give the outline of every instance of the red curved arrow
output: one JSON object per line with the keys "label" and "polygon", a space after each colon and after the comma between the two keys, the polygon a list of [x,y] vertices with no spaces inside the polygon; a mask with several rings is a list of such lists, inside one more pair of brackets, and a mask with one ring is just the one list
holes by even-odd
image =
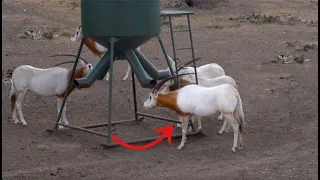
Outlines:
{"label": "red curved arrow", "polygon": [[155,129],[154,132],[163,133],[160,137],[153,141],[145,145],[139,146],[131,145],[124,142],[117,138],[116,136],[112,135],[111,134],[111,139],[116,143],[120,145],[129,149],[136,150],[144,150],[146,149],[154,146],[160,142],[167,137],[168,141],[168,144],[171,145],[171,141],[173,128],[174,127],[173,125],[169,125],[161,128]]}

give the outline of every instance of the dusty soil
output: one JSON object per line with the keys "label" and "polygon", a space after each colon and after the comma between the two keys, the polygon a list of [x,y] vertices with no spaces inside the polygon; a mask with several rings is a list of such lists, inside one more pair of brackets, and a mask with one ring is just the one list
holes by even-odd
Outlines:
{"label": "dusty soil", "polygon": [[[292,47],[287,47],[283,42],[318,42],[318,30],[316,25],[297,22],[292,24],[267,22],[255,23],[237,20],[256,12],[270,16],[281,15],[286,12],[300,19],[318,21],[317,1],[297,0],[293,1],[277,0],[272,1],[260,0],[223,1],[208,9],[191,8],[196,13],[191,19],[196,57],[202,57],[198,65],[215,62],[221,65],[229,75],[235,78],[238,82],[243,104],[248,133],[245,136],[245,149],[234,153],[230,152],[234,133],[216,134],[223,122],[217,120],[217,116],[203,118],[204,136],[190,137],[183,151],[176,150],[181,139],[175,139],[170,147],[165,140],[151,149],[143,151],[133,151],[120,147],[105,149],[99,144],[107,142],[105,138],[74,130],[64,130],[50,134],[45,130],[53,127],[56,119],[56,99],[52,97],[40,97],[29,92],[25,98],[23,110],[28,125],[24,127],[20,124],[14,124],[10,115],[8,99],[10,84],[5,76],[6,72],[24,64],[45,68],[71,58],[48,58],[46,56],[61,53],[76,53],[79,43],[69,43],[69,38],[80,23],[80,14],[79,1],[67,0],[56,1],[52,0],[3,0],[2,5],[2,70],[3,74],[2,93],[2,179],[36,180],[57,179],[162,179],[244,179],[248,180],[267,179],[318,179],[318,68],[318,50],[297,51]],[[107,102],[107,81],[95,81],[91,88],[76,91],[67,99],[67,117],[70,124],[81,125],[106,122],[108,117]],[[114,99],[113,116],[114,120],[133,118],[133,105],[131,83],[122,81],[127,65],[123,60],[115,63]],[[170,124],[166,122],[146,118],[141,122],[114,126],[114,133],[121,139],[141,138],[155,135],[151,130]],[[166,68],[159,44],[154,38],[142,46],[142,51],[158,69]],[[148,111],[143,110],[142,104],[151,90],[142,88],[138,85],[138,107],[140,111],[173,118],[177,116],[172,111],[158,108]],[[33,40],[21,36],[26,30],[34,30],[45,26],[54,33],[61,35],[50,40]],[[280,53],[301,53],[308,61],[301,64],[297,63],[289,64],[275,63],[274,59]],[[161,36],[171,56],[170,36],[167,25],[163,25]],[[98,60],[85,46],[82,56],[95,64]],[[187,34],[175,37],[180,45],[185,47],[189,43]],[[179,28],[185,26],[185,19],[177,17],[174,21]],[[181,53],[177,56],[187,59],[187,53]]]}

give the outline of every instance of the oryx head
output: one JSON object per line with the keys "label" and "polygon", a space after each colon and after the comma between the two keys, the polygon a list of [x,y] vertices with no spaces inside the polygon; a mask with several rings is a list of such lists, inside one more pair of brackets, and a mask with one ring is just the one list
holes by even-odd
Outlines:
{"label": "oryx head", "polygon": [[[84,69],[84,75],[86,75],[91,71],[93,67],[91,63],[88,62],[88,61],[81,57],[79,57],[79,61],[78,62],[80,63],[78,63],[80,67]],[[58,54],[60,55],[56,55],[48,56],[49,57],[64,56],[78,57],[76,55],[68,54]],[[65,61],[67,62],[63,62],[55,65],[56,66],[63,64],[72,63],[76,62],[74,61]]]}
{"label": "oryx head", "polygon": [[82,27],[83,26],[79,25],[76,30],[76,31],[73,36],[74,37],[70,38],[70,41],[73,42],[78,41],[76,40],[80,39],[82,31]]}
{"label": "oryx head", "polygon": [[157,106],[157,101],[158,93],[160,89],[163,85],[165,85],[166,82],[173,80],[173,79],[181,76],[181,75],[185,75],[187,74],[182,74],[180,75],[172,76],[166,78],[162,80],[157,84],[149,95],[148,99],[144,102],[144,107],[147,109],[149,109]]}

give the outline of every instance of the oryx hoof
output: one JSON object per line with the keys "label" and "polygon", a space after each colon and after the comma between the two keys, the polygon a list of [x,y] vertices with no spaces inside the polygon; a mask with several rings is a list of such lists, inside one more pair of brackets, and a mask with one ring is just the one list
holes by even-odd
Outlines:
{"label": "oryx hoof", "polygon": [[236,153],[235,147],[234,146],[231,150],[232,152]]}
{"label": "oryx hoof", "polygon": [[179,145],[177,148],[178,150],[182,150],[182,149],[184,145]]}

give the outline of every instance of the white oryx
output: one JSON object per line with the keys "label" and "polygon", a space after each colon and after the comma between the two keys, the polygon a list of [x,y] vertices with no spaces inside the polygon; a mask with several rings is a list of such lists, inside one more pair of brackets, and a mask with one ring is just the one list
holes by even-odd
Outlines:
{"label": "white oryx", "polygon": [[148,98],[144,103],[144,107],[148,109],[156,107],[163,107],[168,108],[175,111],[182,119],[182,139],[178,149],[182,149],[187,139],[186,135],[187,131],[188,124],[188,120],[190,116],[195,115],[201,117],[211,116],[216,112],[221,112],[228,124],[230,124],[233,129],[234,135],[234,139],[232,149],[233,153],[238,144],[238,137],[240,142],[240,149],[243,145],[243,139],[242,135],[244,124],[244,115],[242,107],[242,101],[238,92],[234,87],[228,84],[224,84],[213,87],[203,87],[199,85],[193,84],[185,86],[177,90],[166,93],[157,92],[160,88],[165,82],[170,80],[175,77],[171,77],[164,80],[157,84],[157,85],[150,94]]}
{"label": "white oryx", "polygon": [[[23,65],[16,68],[13,72],[11,82],[10,100],[11,102],[11,111],[14,123],[19,123],[16,111],[18,111],[20,118],[20,120],[23,125],[27,125],[22,112],[22,105],[25,95],[29,90],[34,93],[41,96],[57,96],[57,106],[58,114],[62,104],[64,96],[68,86],[69,80],[71,74],[71,70],[63,67],[52,67],[44,69],[35,67],[28,65]],[[85,61],[79,60],[79,67],[75,71],[73,78],[82,78],[91,71],[92,65],[84,60]],[[68,124],[65,113],[66,107],[65,105],[64,107],[61,118],[59,121]],[[67,96],[74,90],[75,86],[73,81],[71,87],[67,95]],[[62,126],[59,126],[60,129]]]}
{"label": "white oryx", "polygon": [[[109,50],[100,44],[96,42],[92,39],[88,37],[87,36],[84,42],[84,43],[93,54],[99,57],[100,57],[106,52]],[[71,36],[70,40],[71,42],[75,42],[75,41],[79,40],[82,35],[82,29],[81,25],[79,25],[76,30],[72,38]],[[125,75],[123,79],[125,82],[129,76],[130,70],[131,72],[131,67],[129,63],[127,61],[128,65],[127,70]],[[109,71],[106,76],[106,80],[109,80]],[[140,51],[140,47],[138,47],[137,50]],[[130,79],[132,79],[131,76]]]}
{"label": "white oryx", "polygon": [[[211,79],[225,75],[225,71],[224,70],[221,66],[216,63],[211,63],[207,64],[197,67],[196,68],[198,80],[200,79],[198,78],[207,79]],[[187,75],[182,75],[181,77],[189,79],[195,79],[195,72],[194,67],[183,67],[178,69],[178,75],[185,74]],[[168,89],[173,83],[174,85],[174,80],[170,80],[164,84],[164,92],[170,90]],[[171,57],[167,55],[168,58],[171,64],[172,69],[175,70],[176,66],[175,63]],[[219,120],[223,120],[222,116],[219,116]],[[181,127],[181,124],[177,123],[177,127]]]}
{"label": "white oryx", "polygon": [[[198,78],[198,85],[205,87],[213,87],[224,84],[228,84],[232,86],[237,90],[238,90],[238,87],[236,82],[232,77],[225,75],[214,78],[210,79],[207,79],[199,77]],[[194,83],[196,82],[195,78],[193,79],[189,79],[184,77],[180,77],[179,83],[181,88],[187,85],[190,85],[190,83]],[[177,86],[173,83],[172,84],[166,87],[165,89],[161,90],[161,93],[164,93],[172,91],[177,90]],[[224,130],[228,133],[229,125],[226,129],[227,122],[225,119],[224,122],[221,129],[220,128],[219,134],[222,134]],[[198,130],[201,130],[202,128],[201,121],[201,117],[197,117],[198,126]],[[218,118],[219,120],[223,120],[223,115],[221,114]],[[192,120],[194,123],[194,117],[193,115]],[[179,119],[180,119],[181,122],[181,116]],[[182,126],[177,126],[180,127]]]}

